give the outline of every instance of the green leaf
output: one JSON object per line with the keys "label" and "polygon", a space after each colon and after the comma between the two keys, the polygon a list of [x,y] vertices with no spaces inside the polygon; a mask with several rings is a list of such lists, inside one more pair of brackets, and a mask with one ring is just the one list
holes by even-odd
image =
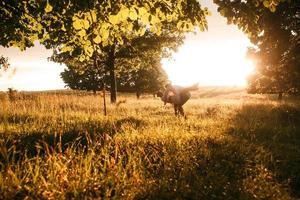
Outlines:
{"label": "green leaf", "polygon": [[109,22],[114,25],[118,24],[119,20],[118,21],[118,16],[116,15],[110,15],[109,18]]}
{"label": "green leaf", "polygon": [[264,2],[263,0],[263,5],[268,8],[269,8],[270,4],[271,3],[267,0],[265,0]]}
{"label": "green leaf", "polygon": [[117,37],[117,40],[119,45],[123,45],[124,43],[123,39],[121,37]]}
{"label": "green leaf", "polygon": [[109,30],[105,29],[101,31],[102,40],[105,41],[109,38]]}
{"label": "green leaf", "polygon": [[141,22],[144,24],[149,24],[149,16],[151,16],[147,13],[145,14],[141,17]]}
{"label": "green leaf", "polygon": [[82,62],[85,60],[85,56],[83,55],[82,54],[79,58],[79,61]]}
{"label": "green leaf", "polygon": [[142,7],[141,6],[138,10],[139,15],[142,16],[146,14],[148,14],[148,12],[146,8]]}
{"label": "green leaf", "polygon": [[72,51],[72,47],[68,46],[65,46],[61,48],[61,52],[64,53],[62,52],[67,52]]}
{"label": "green leaf", "polygon": [[84,48],[84,50],[87,56],[88,55],[90,57],[92,57],[94,51],[93,46],[89,45],[85,45]]}
{"label": "green leaf", "polygon": [[269,8],[271,12],[275,12],[276,10],[276,6],[275,5],[271,5]]}
{"label": "green leaf", "polygon": [[138,16],[138,15],[135,9],[133,8],[131,8],[129,12],[129,18],[132,20],[137,20]]}
{"label": "green leaf", "polygon": [[86,31],[83,29],[78,32],[77,33],[78,35],[82,37],[86,36]]}
{"label": "green leaf", "polygon": [[62,31],[66,31],[66,29],[64,25],[64,23],[61,28]]}
{"label": "green leaf", "polygon": [[93,40],[96,44],[99,44],[101,42],[101,38],[98,34]]}
{"label": "green leaf", "polygon": [[129,13],[130,13],[129,9],[125,7],[123,7],[119,12],[117,16],[118,16],[118,20],[123,21],[127,20],[128,16],[129,18]]}
{"label": "green leaf", "polygon": [[83,24],[85,29],[87,29],[91,26],[90,25],[89,21],[84,19],[85,20],[81,20],[81,21]]}
{"label": "green leaf", "polygon": [[72,24],[75,30],[81,30],[83,28],[83,24],[82,24],[80,19],[76,18],[73,19],[73,24]]}
{"label": "green leaf", "polygon": [[49,4],[48,0],[45,8],[45,12],[48,13],[52,11],[53,9],[53,7]]}

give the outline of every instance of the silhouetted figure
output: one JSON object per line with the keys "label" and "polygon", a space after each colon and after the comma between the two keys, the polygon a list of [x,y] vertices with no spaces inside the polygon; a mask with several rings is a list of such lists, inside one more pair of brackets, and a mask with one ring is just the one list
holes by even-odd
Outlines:
{"label": "silhouetted figure", "polygon": [[160,92],[157,93],[157,96],[162,98],[161,99],[165,105],[168,103],[172,104],[174,107],[175,114],[176,116],[179,115],[184,116],[184,111],[182,106],[190,99],[191,95],[190,91],[197,90],[198,88],[198,84],[196,84],[190,87],[183,87],[170,84],[167,84],[165,89],[164,93]]}

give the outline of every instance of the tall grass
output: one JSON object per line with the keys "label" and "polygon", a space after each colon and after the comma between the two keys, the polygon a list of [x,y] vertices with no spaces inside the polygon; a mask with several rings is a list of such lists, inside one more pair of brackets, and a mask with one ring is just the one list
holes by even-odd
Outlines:
{"label": "tall grass", "polygon": [[117,106],[109,105],[108,110],[109,116],[103,117],[101,97],[82,93],[71,94],[49,93],[28,93],[12,99],[1,93],[0,130],[0,199],[81,199],[85,198],[108,199],[296,199],[300,197],[300,104],[297,100],[282,102],[278,102],[263,96],[233,95],[209,96],[202,94],[194,95],[201,97],[190,100],[185,107],[187,119],[174,117],[172,107],[163,107],[159,100],[149,97],[137,100],[131,95],[120,96],[127,101]]}

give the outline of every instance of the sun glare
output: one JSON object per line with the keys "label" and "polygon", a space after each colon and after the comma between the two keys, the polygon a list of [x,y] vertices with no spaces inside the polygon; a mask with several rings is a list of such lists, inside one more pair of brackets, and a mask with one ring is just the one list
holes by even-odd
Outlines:
{"label": "sun glare", "polygon": [[246,54],[248,42],[243,40],[238,40],[236,41],[229,41],[221,43],[207,44],[198,44],[188,43],[179,48],[178,52],[174,53],[172,60],[163,59],[162,64],[173,84],[184,85],[189,85],[195,83],[199,83],[200,85],[219,86],[245,86],[247,77],[254,69],[253,61],[246,59]]}

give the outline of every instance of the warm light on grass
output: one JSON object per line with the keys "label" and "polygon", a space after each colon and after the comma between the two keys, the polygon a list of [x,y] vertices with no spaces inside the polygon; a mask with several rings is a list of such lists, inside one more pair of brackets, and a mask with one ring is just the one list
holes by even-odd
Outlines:
{"label": "warm light on grass", "polygon": [[82,199],[242,199],[293,199],[300,196],[298,186],[300,174],[299,161],[300,150],[299,137],[300,130],[299,121],[299,102],[277,102],[265,96],[249,95],[239,89],[223,90],[202,87],[184,107],[188,116],[187,119],[175,117],[171,106],[163,107],[161,101],[150,96],[136,100],[133,95],[120,95],[127,102],[119,105],[108,105],[108,116],[103,116],[100,94],[96,96],[84,92],[44,93],[17,93],[13,97],[0,92],[0,102],[5,108],[0,110],[0,199]]}

